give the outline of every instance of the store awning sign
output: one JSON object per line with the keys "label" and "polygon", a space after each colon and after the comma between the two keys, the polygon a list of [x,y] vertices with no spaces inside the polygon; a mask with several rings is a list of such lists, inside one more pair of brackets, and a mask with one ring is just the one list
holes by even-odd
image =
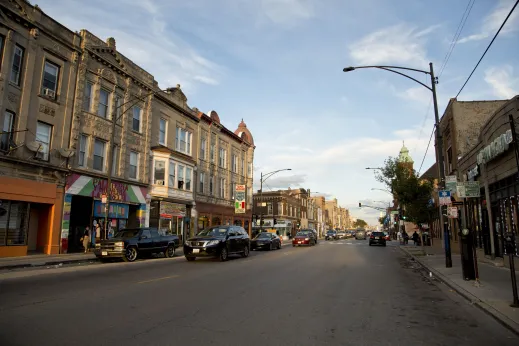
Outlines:
{"label": "store awning sign", "polygon": [[479,152],[477,156],[477,162],[479,165],[484,164],[494,159],[498,156],[505,152],[509,147],[509,145],[512,141],[512,135],[511,130],[507,130],[507,131],[499,136],[493,141]]}
{"label": "store awning sign", "polygon": [[[129,213],[129,205],[120,203],[110,203],[110,209],[108,217],[111,218],[128,219]],[[106,204],[98,200],[94,200],[94,217],[106,217]]]}

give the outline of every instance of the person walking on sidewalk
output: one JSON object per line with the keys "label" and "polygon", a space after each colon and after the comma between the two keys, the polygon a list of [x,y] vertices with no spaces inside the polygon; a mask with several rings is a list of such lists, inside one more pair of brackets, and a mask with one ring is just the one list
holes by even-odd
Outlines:
{"label": "person walking on sidewalk", "polygon": [[90,233],[88,228],[86,228],[82,240],[83,245],[84,249],[84,250],[85,255],[88,251],[88,249],[90,241]]}
{"label": "person walking on sidewalk", "polygon": [[418,233],[415,230],[412,236],[413,241],[415,246],[417,246],[418,245],[419,237]]}
{"label": "person walking on sidewalk", "polygon": [[408,243],[409,237],[406,231],[404,230],[406,229],[402,230],[402,234],[404,242],[404,245],[407,245]]}

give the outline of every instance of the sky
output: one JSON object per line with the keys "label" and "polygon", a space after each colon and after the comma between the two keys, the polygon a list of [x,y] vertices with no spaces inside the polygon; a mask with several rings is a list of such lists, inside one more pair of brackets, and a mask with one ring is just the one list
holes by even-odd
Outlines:
{"label": "sky", "polygon": [[[422,173],[434,163],[434,139],[426,153],[434,121],[431,92],[415,82],[384,70],[364,69],[345,73],[341,71],[345,66],[394,65],[427,70],[431,61],[440,80],[437,86],[440,117],[450,98],[455,97],[514,3],[514,0],[477,0],[473,2],[468,0],[278,0],[39,0],[34,2],[46,13],[73,31],[86,29],[103,39],[114,37],[119,51],[153,75],[162,88],[180,84],[188,99],[188,104],[205,112],[216,110],[223,125],[234,131],[242,118],[252,133],[256,147],[254,161],[256,190],[259,185],[260,174],[286,168],[292,170],[276,174],[265,182],[264,190],[302,187],[330,198],[337,198],[339,205],[350,209],[350,215],[376,225],[379,211],[357,207],[359,203],[385,207],[392,197],[381,189],[385,188],[366,167],[380,167],[389,156],[397,156],[404,142],[415,162],[415,169]],[[516,10],[459,97],[459,101],[507,99],[519,93],[519,10]],[[459,36],[454,36],[468,7],[470,11]],[[426,84],[430,81],[424,73],[412,73],[413,77]]]}

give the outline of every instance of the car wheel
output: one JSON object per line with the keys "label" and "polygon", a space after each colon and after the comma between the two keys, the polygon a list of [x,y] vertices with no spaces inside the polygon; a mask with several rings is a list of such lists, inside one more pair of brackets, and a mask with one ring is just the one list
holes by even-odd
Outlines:
{"label": "car wheel", "polygon": [[282,246],[281,243],[282,242],[279,242],[277,248],[279,250],[280,250]]}
{"label": "car wheel", "polygon": [[186,256],[185,257],[187,261],[195,261],[196,257]]}
{"label": "car wheel", "polygon": [[295,243],[294,245],[293,243],[293,247],[296,247]]}
{"label": "car wheel", "polygon": [[269,251],[273,250],[273,246],[272,242],[270,242],[269,249]]}
{"label": "car wheel", "polygon": [[228,251],[226,247],[223,247],[220,252],[220,261],[227,261],[228,259]]}
{"label": "car wheel", "polygon": [[165,257],[167,258],[171,258],[175,256],[175,247],[171,245],[169,246],[168,247],[165,252]]}
{"label": "car wheel", "polygon": [[384,243],[383,246],[386,247],[386,243]]}
{"label": "car wheel", "polygon": [[123,260],[126,262],[134,262],[138,257],[138,250],[134,247],[131,247],[127,248],[125,253],[123,257]]}
{"label": "car wheel", "polygon": [[250,252],[248,244],[247,247],[246,245],[242,254],[242,258],[243,256],[244,258],[249,256]]}
{"label": "car wheel", "polygon": [[372,243],[370,241],[369,246],[372,246]]}

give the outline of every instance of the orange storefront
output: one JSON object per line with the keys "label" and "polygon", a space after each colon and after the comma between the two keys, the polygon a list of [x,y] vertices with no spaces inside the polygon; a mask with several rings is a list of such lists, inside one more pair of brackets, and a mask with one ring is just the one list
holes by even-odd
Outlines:
{"label": "orange storefront", "polygon": [[62,210],[63,204],[63,187],[59,187],[55,184],[8,177],[0,177],[0,257],[24,256],[32,253],[53,254],[59,254],[59,246]]}

